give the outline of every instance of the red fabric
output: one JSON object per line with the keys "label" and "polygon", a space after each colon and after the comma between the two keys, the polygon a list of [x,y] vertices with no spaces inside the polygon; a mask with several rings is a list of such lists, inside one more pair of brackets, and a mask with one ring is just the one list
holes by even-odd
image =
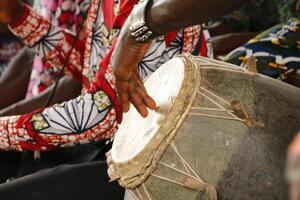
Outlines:
{"label": "red fabric", "polygon": [[121,6],[119,14],[116,17],[114,21],[114,28],[116,28],[121,29],[127,18],[130,14],[134,6],[134,5],[138,3],[138,0],[126,0],[128,1],[123,0]]}
{"label": "red fabric", "polygon": [[115,46],[117,42],[117,37],[113,42],[109,51],[101,62],[100,64],[102,73],[104,74],[106,72],[108,65],[109,67],[111,57],[114,50]]}
{"label": "red fabric", "polygon": [[204,34],[202,30],[201,32],[201,44],[200,51],[200,55],[206,57],[208,56],[208,51],[207,42]]}
{"label": "red fabric", "polygon": [[58,148],[55,146],[48,143],[50,142],[44,141],[44,139],[40,136],[38,135],[34,129],[32,124],[31,121],[32,118],[35,113],[39,113],[43,111],[44,109],[43,107],[42,109],[38,109],[32,113],[23,115],[18,119],[16,128],[18,129],[21,128],[25,128],[28,134],[32,139],[32,141],[31,142],[27,140],[25,141],[19,141],[19,143],[23,150],[24,149],[33,151],[38,150],[40,150],[46,147],[45,151],[46,150],[49,151]]}
{"label": "red fabric", "polygon": [[113,104],[116,111],[118,123],[121,123],[122,119],[122,110],[120,102],[115,91],[115,90],[112,89],[110,85],[107,81],[104,76],[109,65],[113,51],[117,42],[117,37],[113,42],[113,43],[109,51],[105,57],[100,63],[101,69],[97,72],[96,77],[97,82],[94,84],[94,88],[91,89],[95,91],[96,91],[101,88],[111,99],[111,101]]}
{"label": "red fabric", "polygon": [[24,8],[23,11],[24,12],[21,17],[17,20],[17,22],[9,24],[10,27],[13,28],[14,28],[22,24],[22,22],[26,20],[26,19],[30,13],[29,10]]}
{"label": "red fabric", "polygon": [[106,25],[110,32],[112,30],[115,16],[114,12],[114,8],[115,4],[114,0],[104,0],[102,4],[103,15],[104,17],[104,21]]}
{"label": "red fabric", "polygon": [[166,35],[165,38],[165,43],[167,47],[171,44],[172,40],[173,42],[176,37],[178,33],[178,31],[173,31],[175,32],[172,32]]}
{"label": "red fabric", "polygon": [[70,19],[69,14],[70,13],[63,12],[60,16],[59,20],[58,18],[57,20],[58,20],[60,24],[67,24]]}
{"label": "red fabric", "polygon": [[96,72],[96,78],[97,82],[93,84],[93,85],[89,90],[88,92],[93,93],[100,90],[104,91],[110,99],[110,100],[112,104],[115,109],[118,123],[120,124],[122,122],[122,118],[123,114],[120,102],[115,90],[113,89],[107,80],[106,80],[104,75],[105,73],[104,69],[102,69]]}

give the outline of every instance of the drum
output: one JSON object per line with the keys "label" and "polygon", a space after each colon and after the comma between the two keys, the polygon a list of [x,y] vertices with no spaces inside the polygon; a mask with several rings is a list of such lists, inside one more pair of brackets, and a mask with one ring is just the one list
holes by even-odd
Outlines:
{"label": "drum", "polygon": [[263,200],[288,199],[288,189],[284,178],[285,160],[287,146],[300,127],[300,89],[271,78],[247,71],[234,65],[201,57],[181,56],[171,60],[162,66],[146,80],[145,85],[148,92],[156,101],[158,106],[156,110],[150,112],[147,118],[142,118],[132,106],[130,110],[125,116],[115,137],[112,149],[108,154],[107,162],[109,167],[108,172],[112,180],[118,180],[121,185],[126,188],[132,199],[143,200],[199,200],[206,199],[251,200],[258,199]]}

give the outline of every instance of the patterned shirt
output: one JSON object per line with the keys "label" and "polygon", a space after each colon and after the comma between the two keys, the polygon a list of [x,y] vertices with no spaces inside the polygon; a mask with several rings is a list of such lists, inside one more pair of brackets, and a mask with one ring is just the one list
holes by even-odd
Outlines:
{"label": "patterned shirt", "polygon": [[[31,113],[19,116],[0,117],[0,149],[21,151],[26,150],[34,150],[45,151],[76,144],[92,142],[112,137],[122,119],[122,111],[115,90],[114,78],[109,63],[115,41],[121,28],[137,1],[138,0],[124,0],[113,2],[113,8],[106,5],[110,1],[91,0],[88,16],[84,28],[77,38],[73,33],[53,25],[46,19],[37,14],[30,8],[25,5],[25,12],[16,24],[11,25],[11,30],[29,47],[35,51],[44,59],[51,63],[50,67],[56,70],[61,70],[66,62],[65,74],[71,75],[82,82],[84,88],[82,94],[75,99],[56,105],[38,110]],[[192,53],[197,46],[200,33],[200,26],[195,26],[173,33],[167,34],[164,41],[155,40],[139,67],[143,78],[151,73],[162,64],[179,53]],[[114,14],[114,29],[111,30],[107,20],[110,14]],[[112,8],[114,13],[110,12]]]}
{"label": "patterned shirt", "polygon": [[279,24],[265,31],[242,46],[234,50],[226,56],[225,61],[241,66],[246,66],[247,61],[251,57],[256,58],[257,72],[280,80],[286,81],[288,75],[292,73],[299,74],[300,68],[300,18],[292,18],[285,23]]}

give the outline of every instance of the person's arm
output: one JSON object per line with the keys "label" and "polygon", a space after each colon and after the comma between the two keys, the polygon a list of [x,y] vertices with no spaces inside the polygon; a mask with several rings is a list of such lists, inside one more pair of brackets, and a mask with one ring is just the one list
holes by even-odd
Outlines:
{"label": "person's arm", "polygon": [[78,97],[68,101],[45,108],[40,109],[28,114],[16,116],[0,117],[0,150],[15,151],[23,151],[27,150],[42,151],[48,151],[73,145],[93,142],[111,138],[117,130],[118,124],[121,116],[119,112],[116,108],[117,98],[114,89],[114,80],[111,69],[108,69],[105,75],[106,78],[102,79],[101,83],[94,85],[88,93],[84,93]]}
{"label": "person's arm", "polygon": [[[33,111],[40,108],[44,107],[46,102],[47,102],[53,90],[54,85],[52,85],[52,86],[46,89],[46,90],[30,99],[25,99],[16,103],[13,104],[1,110],[0,111],[0,116],[19,115],[32,112]],[[76,80],[69,76],[65,76],[60,80],[52,99],[51,100],[49,106],[53,105],[57,103],[61,103],[68,100],[75,98],[80,95],[82,87],[82,85],[80,81]]]}
{"label": "person's arm", "polygon": [[[189,26],[203,23],[229,13],[249,2],[249,0],[232,0],[228,1],[218,0],[183,0],[155,0],[150,3],[149,7],[146,11],[145,16],[146,25],[155,33],[162,35],[175,30]],[[141,82],[140,78],[136,71],[138,64],[142,59],[146,53],[150,45],[151,41],[140,43],[137,42],[131,37],[129,28],[135,20],[132,14],[127,20],[122,29],[115,49],[112,64],[116,78],[117,89],[124,113],[129,110],[130,101],[134,105],[142,116],[146,117],[148,113],[147,108],[154,109],[155,107],[155,103],[151,97],[149,97]]]}
{"label": "person's arm", "polygon": [[257,35],[258,35],[258,33],[244,32],[239,32],[237,33],[228,33],[223,35],[219,35],[211,38],[210,41],[212,44],[212,46],[214,53],[215,56],[225,55],[234,49],[244,44]]}
{"label": "person's arm", "polygon": [[232,0],[228,1],[218,0],[184,0],[186,1],[178,0],[154,0],[153,3],[146,16],[146,21],[150,29],[157,33],[164,34],[176,30],[193,25],[200,24],[207,22],[210,20],[218,18],[231,12],[244,5],[251,2],[248,0]]}
{"label": "person's arm", "polygon": [[31,73],[32,69],[33,59],[33,54],[27,48],[23,48],[9,63],[7,67],[4,71],[0,78],[0,93],[2,96],[0,99],[0,110],[8,106],[25,98]]}

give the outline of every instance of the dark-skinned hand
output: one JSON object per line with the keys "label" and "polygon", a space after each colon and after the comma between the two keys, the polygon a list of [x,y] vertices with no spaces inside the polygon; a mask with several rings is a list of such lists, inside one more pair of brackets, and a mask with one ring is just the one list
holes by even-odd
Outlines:
{"label": "dark-skinned hand", "polygon": [[112,66],[116,80],[117,91],[119,96],[123,112],[128,112],[130,107],[130,103],[132,103],[140,114],[144,117],[147,117],[148,113],[147,107],[153,110],[157,107],[156,106],[155,101],[148,95],[141,78],[138,72],[138,65],[145,55],[151,43],[152,42],[142,43],[138,43],[130,37],[129,26],[129,18],[125,23],[122,29],[113,55]]}

